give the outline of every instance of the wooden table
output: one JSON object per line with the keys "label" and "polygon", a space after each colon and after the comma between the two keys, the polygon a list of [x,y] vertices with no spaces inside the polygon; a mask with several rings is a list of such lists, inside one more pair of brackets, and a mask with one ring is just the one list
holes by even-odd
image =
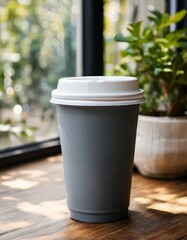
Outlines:
{"label": "wooden table", "polygon": [[7,170],[2,171],[0,177],[1,181],[0,196],[0,240],[35,240],[78,239],[82,240],[101,239],[133,239],[178,240],[187,239],[187,183],[186,179],[174,180],[158,180],[146,178],[134,171],[132,183],[131,200],[129,218],[114,223],[98,224],[88,224],[74,221],[68,218],[68,211],[66,207],[66,202],[63,175],[63,165],[60,160],[60,156],[45,159],[37,162],[27,164]]}

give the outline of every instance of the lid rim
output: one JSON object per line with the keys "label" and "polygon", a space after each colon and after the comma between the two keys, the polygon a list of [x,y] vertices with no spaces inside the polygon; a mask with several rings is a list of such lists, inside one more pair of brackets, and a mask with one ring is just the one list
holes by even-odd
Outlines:
{"label": "lid rim", "polygon": [[106,94],[101,93],[97,94],[95,93],[87,94],[77,93],[73,94],[69,93],[63,93],[59,94],[57,90],[53,90],[52,93],[52,97],[56,99],[73,100],[85,100],[92,101],[90,100],[97,101],[103,101],[107,100],[107,99],[112,101],[118,99],[124,100],[125,101],[130,100],[134,97],[133,101],[134,100],[139,99],[144,97],[144,91],[141,89],[137,90],[139,91],[132,92],[118,93],[120,94],[114,93],[115,94],[110,93]]}
{"label": "lid rim", "polygon": [[74,106],[112,106],[129,105],[138,105],[145,102],[145,98],[131,100],[127,100],[105,101],[94,101],[74,100],[56,99],[52,97],[50,101],[53,104],[59,105]]}
{"label": "lid rim", "polygon": [[86,80],[88,81],[92,80],[96,80],[100,82],[102,82],[108,80],[109,82],[112,81],[120,81],[120,82],[125,80],[126,81],[131,81],[129,82],[136,80],[137,80],[137,78],[132,76],[78,76],[76,77],[64,77],[59,79],[59,81],[71,81],[69,82],[75,81],[86,82]]}

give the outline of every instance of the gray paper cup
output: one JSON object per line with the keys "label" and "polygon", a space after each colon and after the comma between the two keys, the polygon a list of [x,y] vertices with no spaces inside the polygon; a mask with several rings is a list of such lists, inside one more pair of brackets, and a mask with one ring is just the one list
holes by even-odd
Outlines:
{"label": "gray paper cup", "polygon": [[64,78],[59,80],[57,89],[52,92],[51,102],[57,105],[57,114],[64,165],[64,171],[67,201],[70,218],[80,221],[96,223],[111,222],[127,217],[129,204],[134,152],[139,104],[144,101],[144,96],[143,91],[138,88],[137,79],[132,77],[75,77],[73,78]]}

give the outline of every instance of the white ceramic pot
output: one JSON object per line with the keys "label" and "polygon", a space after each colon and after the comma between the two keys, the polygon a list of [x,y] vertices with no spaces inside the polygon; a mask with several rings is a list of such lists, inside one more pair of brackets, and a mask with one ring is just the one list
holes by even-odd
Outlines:
{"label": "white ceramic pot", "polygon": [[149,177],[164,178],[174,178],[181,177],[187,175],[187,117],[159,117],[139,116],[137,131],[136,145],[134,161],[136,166],[140,173],[144,175]]}

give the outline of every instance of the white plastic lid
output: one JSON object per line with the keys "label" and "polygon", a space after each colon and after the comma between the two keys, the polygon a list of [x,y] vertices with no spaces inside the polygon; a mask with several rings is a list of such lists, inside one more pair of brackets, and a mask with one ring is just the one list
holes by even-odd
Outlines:
{"label": "white plastic lid", "polygon": [[105,106],[124,105],[139,104],[145,101],[144,94],[143,90],[139,89],[137,79],[134,77],[124,76],[126,77],[118,76],[88,76],[84,77],[75,77],[63,78],[59,79],[57,89],[53,90],[52,93],[51,103],[63,105],[89,106]]}

